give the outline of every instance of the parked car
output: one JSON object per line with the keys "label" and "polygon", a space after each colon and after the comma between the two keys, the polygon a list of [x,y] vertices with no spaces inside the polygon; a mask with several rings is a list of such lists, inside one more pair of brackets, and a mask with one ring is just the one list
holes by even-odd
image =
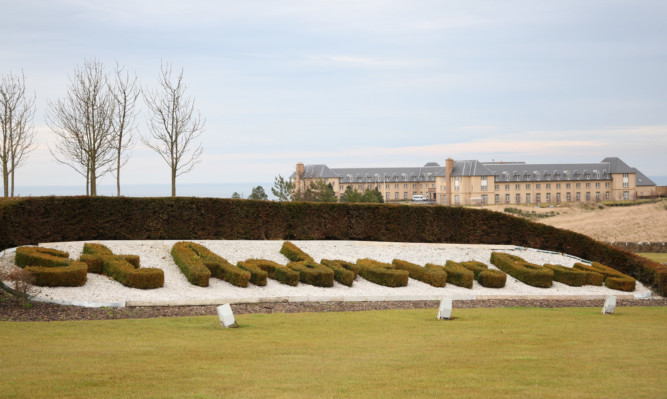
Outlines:
{"label": "parked car", "polygon": [[424,195],[413,195],[412,200],[413,201],[426,201],[426,199],[422,196]]}

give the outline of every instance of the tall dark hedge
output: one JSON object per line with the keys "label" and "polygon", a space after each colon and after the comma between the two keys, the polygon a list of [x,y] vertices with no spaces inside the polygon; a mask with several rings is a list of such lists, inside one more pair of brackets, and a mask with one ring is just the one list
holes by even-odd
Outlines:
{"label": "tall dark hedge", "polygon": [[667,267],[597,241],[584,235],[533,222],[497,212],[463,207],[291,202],[287,203],[262,201],[203,198],[33,197],[19,200],[0,201],[0,249],[42,242],[96,240],[161,239],[193,240],[198,239],[312,239],[499,244],[510,244],[562,252],[608,265],[657,289],[663,295],[667,295]]}

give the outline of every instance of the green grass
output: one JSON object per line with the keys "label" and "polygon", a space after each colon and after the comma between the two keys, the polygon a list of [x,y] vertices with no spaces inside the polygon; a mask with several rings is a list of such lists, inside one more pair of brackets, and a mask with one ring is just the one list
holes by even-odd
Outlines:
{"label": "green grass", "polygon": [[667,253],[636,253],[636,255],[642,256],[649,259],[660,263],[667,262]]}
{"label": "green grass", "polygon": [[204,398],[209,397],[278,397],[289,398],[324,397],[364,397],[381,398],[428,397],[651,398],[664,397],[667,390],[667,307],[618,308],[615,315],[602,315],[599,308],[525,309],[454,309],[455,321],[436,320],[437,309],[334,313],[273,314],[238,315],[239,329],[222,329],[216,317],[201,317],[79,322],[0,322],[0,397],[93,397],[97,398],[142,397]]}

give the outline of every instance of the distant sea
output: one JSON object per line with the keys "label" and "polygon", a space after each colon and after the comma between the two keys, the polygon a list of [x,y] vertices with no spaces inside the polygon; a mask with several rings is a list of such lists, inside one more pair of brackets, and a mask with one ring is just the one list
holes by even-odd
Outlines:
{"label": "distant sea", "polygon": [[[273,198],[271,191],[272,183],[249,183],[220,183],[200,184],[176,183],[176,196],[194,197],[230,198],[235,191],[244,198],[246,198],[251,194],[253,187],[262,186],[269,199]],[[15,196],[74,196],[85,195],[85,185],[53,186],[15,186]],[[167,197],[171,195],[171,184],[121,184],[121,196],[134,197]],[[97,187],[98,195],[105,196],[116,196],[116,185],[104,184]]]}

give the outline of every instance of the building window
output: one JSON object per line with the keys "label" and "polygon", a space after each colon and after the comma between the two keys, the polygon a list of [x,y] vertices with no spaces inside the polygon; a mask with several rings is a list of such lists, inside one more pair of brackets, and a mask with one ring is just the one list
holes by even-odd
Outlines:
{"label": "building window", "polygon": [[408,184],[404,184],[404,189],[407,189],[408,188]]}
{"label": "building window", "polygon": [[417,194],[417,192],[415,191],[413,191],[413,196]]}
{"label": "building window", "polygon": [[586,192],[586,201],[589,202],[590,202],[591,198],[591,194],[590,192]]}
{"label": "building window", "polygon": [[581,194],[582,193],[578,192],[576,194],[576,201],[580,201],[581,199]]}
{"label": "building window", "polygon": [[515,190],[520,190],[520,184],[516,184],[515,186]]}
{"label": "building window", "polygon": [[561,184],[559,183],[556,184],[556,189],[560,189],[561,188]]}
{"label": "building window", "polygon": [[551,193],[546,193],[546,200],[547,202],[551,202]]}
{"label": "building window", "polygon": [[505,184],[505,190],[508,191],[510,190],[510,186],[509,184]]}
{"label": "building window", "polygon": [[395,199],[397,199],[398,201],[399,197],[399,192],[396,192],[395,195]]}
{"label": "building window", "polygon": [[623,176],[623,187],[625,188],[629,187],[629,175],[626,173],[624,173]]}
{"label": "building window", "polygon": [[568,191],[566,194],[566,201],[569,202],[571,201],[571,195]]}
{"label": "building window", "polygon": [[395,189],[399,189],[399,184],[395,184]]}
{"label": "building window", "polygon": [[547,183],[546,185],[546,189],[551,189],[551,187],[550,183]]}
{"label": "building window", "polygon": [[570,189],[571,188],[571,184],[570,183],[566,183],[566,189]]}
{"label": "building window", "polygon": [[596,201],[599,201],[600,199],[600,192],[596,192]]}
{"label": "building window", "polygon": [[460,199],[459,195],[455,195],[455,204],[459,204],[460,203]]}
{"label": "building window", "polygon": [[495,183],[494,188],[495,191],[499,191],[499,186],[500,185],[496,184]]}
{"label": "building window", "polygon": [[499,204],[500,202],[500,198],[499,194],[495,194],[494,201],[495,204]]}
{"label": "building window", "polygon": [[605,192],[605,196],[606,200],[610,200],[610,192]]}
{"label": "building window", "polygon": [[459,191],[459,189],[460,181],[458,176],[454,177],[454,179],[455,191]]}
{"label": "building window", "polygon": [[408,193],[406,192],[404,192],[404,199],[407,199],[408,197]]}
{"label": "building window", "polygon": [[526,190],[530,190],[530,184],[526,184]]}
{"label": "building window", "polygon": [[488,197],[485,193],[483,196],[482,194],[482,204],[487,204],[488,202]]}
{"label": "building window", "polygon": [[417,188],[417,184],[413,184],[413,187],[411,188],[416,189]]}
{"label": "building window", "polygon": [[557,193],[556,196],[556,200],[559,204],[561,200],[561,193]]}
{"label": "building window", "polygon": [[541,201],[541,195],[542,194],[538,193],[536,195],[536,202],[538,205]]}
{"label": "building window", "polygon": [[590,187],[590,183],[587,182],[586,184],[586,188],[589,189]]}
{"label": "building window", "polygon": [[581,186],[580,183],[576,183],[576,189],[580,189]]}
{"label": "building window", "polygon": [[386,184],[385,189],[389,190],[390,189],[390,185],[388,184]]}
{"label": "building window", "polygon": [[605,182],[605,188],[609,188],[610,187],[610,183],[609,182]]}
{"label": "building window", "polygon": [[629,193],[628,191],[624,191],[623,194],[623,200],[629,200]]}
{"label": "building window", "polygon": [[595,185],[596,188],[600,188],[600,182],[596,182]]}
{"label": "building window", "polygon": [[389,200],[390,198],[390,194],[388,191],[386,194],[386,199]]}
{"label": "building window", "polygon": [[506,194],[505,197],[505,203],[508,204],[510,203],[510,194]]}
{"label": "building window", "polygon": [[541,184],[536,184],[536,188],[537,190],[541,189]]}
{"label": "building window", "polygon": [[531,196],[530,194],[526,194],[526,204],[530,204],[531,202]]}
{"label": "building window", "polygon": [[481,191],[487,191],[487,176],[482,176],[481,179]]}
{"label": "building window", "polygon": [[520,194],[516,194],[515,201],[516,199],[516,204],[520,204]]}

